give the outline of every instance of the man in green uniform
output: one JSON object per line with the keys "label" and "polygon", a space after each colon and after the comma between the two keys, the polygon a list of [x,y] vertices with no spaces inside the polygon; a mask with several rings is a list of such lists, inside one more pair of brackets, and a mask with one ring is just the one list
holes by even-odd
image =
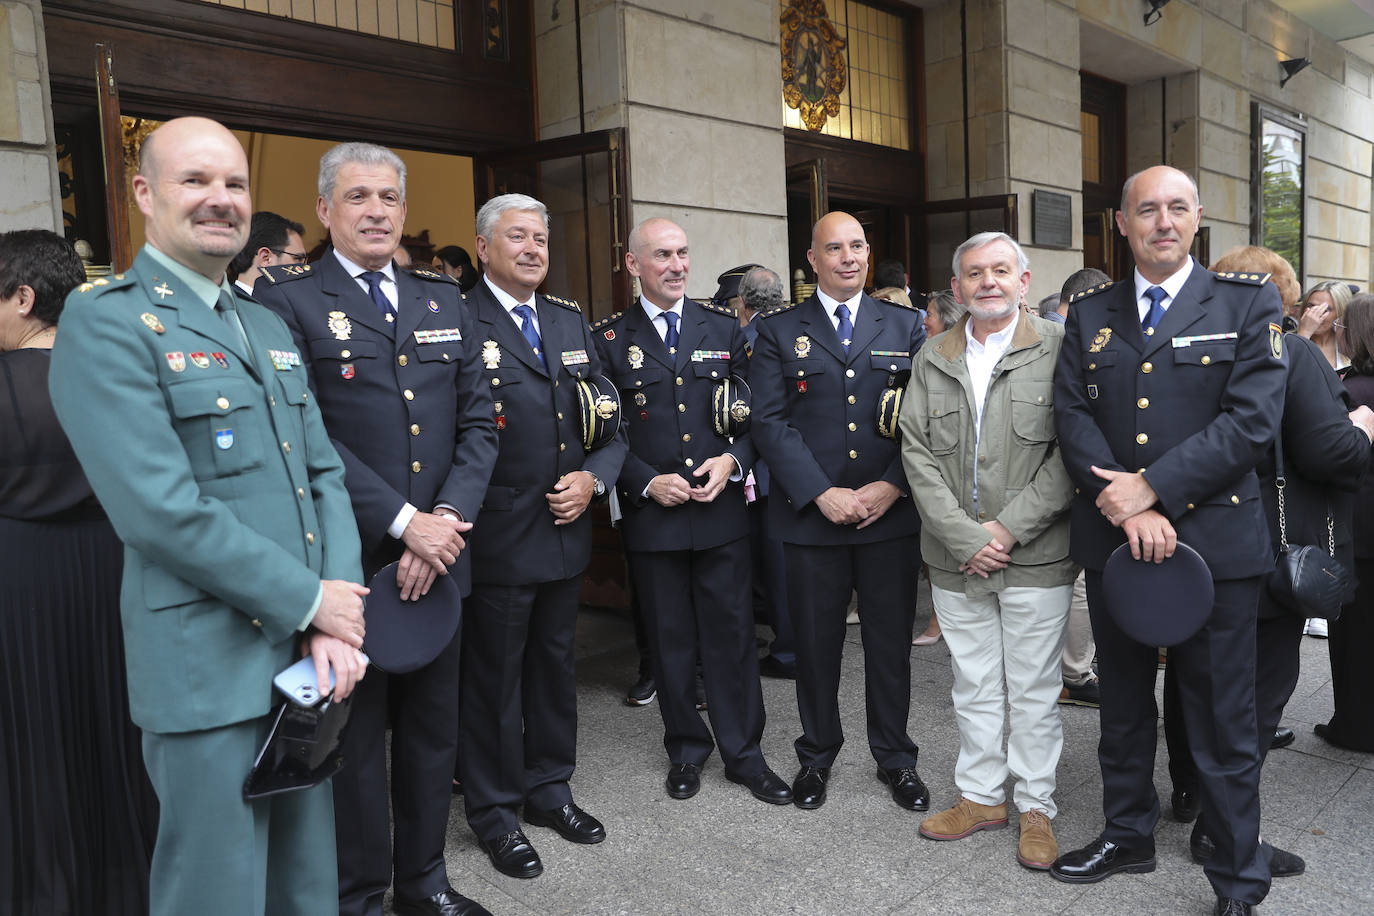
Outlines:
{"label": "man in green uniform", "polygon": [[360,545],[338,456],[327,437],[291,337],[281,320],[230,285],[224,268],[246,241],[250,211],[247,158],[234,135],[212,120],[181,117],[162,126],[145,140],[133,186],[148,240],[128,273],[81,286],[68,300],[49,378],[54,406],[90,481],[126,548],[121,601],[132,719],[144,730],[144,756],[162,808],[151,873],[151,914],[328,914],[337,907],[333,811],[328,784],[246,803],[242,784],[271,725],[272,678],[305,651],[313,654],[323,693],[331,664],[343,699],[363,673]]}

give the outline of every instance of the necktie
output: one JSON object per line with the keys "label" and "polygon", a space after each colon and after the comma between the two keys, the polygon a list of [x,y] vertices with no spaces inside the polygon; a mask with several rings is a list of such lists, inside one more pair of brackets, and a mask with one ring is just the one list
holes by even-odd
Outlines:
{"label": "necktie", "polygon": [[838,320],[837,330],[846,354],[848,354],[854,331],[848,304],[840,303],[835,310]]}
{"label": "necktie", "polygon": [[547,371],[548,365],[543,353],[542,342],[540,335],[534,324],[533,317],[533,311],[529,305],[523,304],[514,307],[513,312],[521,318],[520,330]]}
{"label": "necktie", "polygon": [[1169,295],[1160,286],[1151,286],[1145,291],[1145,295],[1150,299],[1151,305],[1142,323],[1142,328],[1147,336],[1153,335],[1155,327],[1164,315],[1165,311],[1161,302]]}
{"label": "necktie", "polygon": [[394,320],[394,313],[391,304],[381,289],[381,283],[385,276],[381,271],[366,271],[358,275],[367,282],[369,297],[388,321]]}
{"label": "necktie", "polygon": [[246,351],[252,350],[247,341],[246,333],[243,327],[233,300],[233,295],[227,291],[221,290],[217,304],[216,311],[220,318],[233,329],[239,341],[241,341]]}
{"label": "necktie", "polygon": [[676,350],[679,339],[679,334],[677,326],[678,317],[677,314],[671,311],[665,311],[662,314],[667,330],[664,338],[665,345],[668,347],[670,354],[676,355]]}

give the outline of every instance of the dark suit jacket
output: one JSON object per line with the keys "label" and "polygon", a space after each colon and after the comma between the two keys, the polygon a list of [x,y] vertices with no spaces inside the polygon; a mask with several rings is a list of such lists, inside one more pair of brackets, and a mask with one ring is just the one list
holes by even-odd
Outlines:
{"label": "dark suit jacket", "polygon": [[[1330,509],[1337,558],[1353,571],[1354,553],[1351,527],[1355,493],[1370,461],[1371,445],[1364,432],[1350,422],[1348,401],[1343,384],[1318,347],[1310,341],[1292,333],[1284,337],[1287,362],[1286,396],[1281,428],[1285,479],[1284,501],[1287,539],[1290,545],[1318,545],[1325,551],[1328,545],[1327,518]],[[1274,451],[1271,447],[1257,468],[1270,536],[1271,551],[1277,554],[1280,544]],[[1292,612],[1274,604],[1263,589],[1260,602],[1260,616],[1278,616]]]}
{"label": "dark suit jacket", "polygon": [[1279,341],[1281,310],[1276,288],[1255,275],[1217,275],[1194,263],[1191,274],[1150,338],[1142,333],[1132,279],[1073,300],[1055,381],[1056,427],[1066,467],[1078,487],[1071,514],[1071,556],[1084,567],[1101,571],[1112,551],[1126,540],[1123,532],[1106,521],[1094,503],[1106,482],[1092,473],[1089,466],[1143,473],[1160,498],[1157,507],[1172,523],[1180,539],[1200,552],[1216,579],[1253,577],[1273,567],[1255,467],[1276,433],[1284,402],[1285,368]]}
{"label": "dark suit jacket", "polygon": [[730,482],[712,503],[688,502],[670,509],[641,494],[656,475],[676,473],[693,486],[705,479],[691,476],[708,459],[729,452],[747,475],[754,451],[747,433],[731,443],[715,434],[712,418],[713,395],[718,382],[730,375],[746,377],[745,338],[734,315],[724,308],[701,305],[688,299],[684,303],[676,357],[671,356],[639,301],[625,311],[597,323],[592,334],[605,371],[619,389],[622,408],[622,433],[628,440],[628,452],[619,479],[625,541],[629,549],[651,551],[713,548],[748,534],[748,520],[742,482]]}
{"label": "dark suit jacket", "polygon": [[575,382],[603,371],[587,324],[575,302],[536,295],[536,309],[548,370],[542,366],[516,324],[484,282],[478,282],[466,299],[475,320],[474,347],[490,355],[482,360],[484,382],[493,395],[500,452],[483,504],[482,521],[473,533],[474,582],[517,585],[554,581],[582,574],[591,556],[592,518],[588,511],[570,525],[555,526],[546,498],[560,477],[575,470],[588,470],[609,488],[614,486],[627,448],[622,438],[590,453],[583,449]]}
{"label": "dark suit jacket", "polygon": [[358,536],[344,487],[344,469],[328,438],[301,366],[272,360],[272,352],[295,353],[291,336],[278,318],[238,291],[237,308],[249,343],[145,252],[127,273],[70,294],[52,359],[49,383],[55,409],[97,496],[126,547],[121,604],[132,719],[143,729],[164,734],[210,729],[266,715],[275,700],[271,679],[295,660],[299,626],[318,594],[321,579],[361,580]]}
{"label": "dark suit jacket", "polygon": [[877,432],[877,404],[884,389],[905,384],[913,356],[926,337],[916,310],[862,296],[852,343],[847,355],[819,299],[814,295],[799,305],[781,307],[755,319],[761,325],[748,372],[754,400],[753,440],[761,456],[768,462],[774,489],[767,513],[770,527],[785,542],[815,545],[859,544],[916,534],[920,523],[910,498],[899,499],[878,522],[862,529],[832,524],[812,501],[831,486],[857,488],[877,480],[889,481],[905,493],[909,491],[897,444]]}
{"label": "dark suit jacket", "polygon": [[[473,344],[473,321],[461,303],[458,285],[442,275],[395,270],[399,306],[394,324],[387,321],[330,250],[315,265],[265,268],[255,287],[255,296],[285,320],[303,357],[328,430],[347,468],[346,481],[367,555],[364,565],[368,574],[400,557],[405,546],[386,532],[406,501],[425,512],[444,502],[475,524],[497,452],[490,397]],[[464,551],[453,571],[464,594],[470,590],[469,551]]]}
{"label": "dark suit jacket", "polygon": [[[1353,529],[1354,555],[1361,559],[1374,558],[1374,475],[1367,475],[1360,481],[1353,511],[1354,519]],[[1374,376],[1360,373],[1352,368],[1345,376],[1343,384],[1349,395],[1351,403],[1356,406],[1363,405],[1374,408]]]}

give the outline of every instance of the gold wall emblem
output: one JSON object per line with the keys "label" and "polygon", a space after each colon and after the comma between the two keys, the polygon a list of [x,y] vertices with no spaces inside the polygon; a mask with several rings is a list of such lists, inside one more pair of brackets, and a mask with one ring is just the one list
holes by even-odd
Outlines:
{"label": "gold wall emblem", "polygon": [[1093,339],[1088,352],[1096,353],[1102,351],[1110,341],[1112,334],[1112,330],[1108,327],[1104,327],[1099,330]]}
{"label": "gold wall emblem", "polygon": [[830,117],[838,115],[840,108],[839,97],[847,85],[847,67],[843,53],[846,43],[828,17],[824,0],[790,0],[780,19],[783,95],[788,107],[798,110],[806,127],[812,131],[820,131]]}
{"label": "gold wall emblem", "polygon": [[498,344],[493,340],[488,339],[484,341],[482,345],[481,358],[486,369],[495,369],[499,366],[501,355]]}
{"label": "gold wall emblem", "polygon": [[796,338],[794,349],[795,354],[797,358],[805,358],[809,355],[811,348],[811,343],[808,337],[804,335]]}
{"label": "gold wall emblem", "polygon": [[344,341],[351,339],[351,323],[344,312],[335,310],[328,313],[328,328],[334,335],[337,340]]}

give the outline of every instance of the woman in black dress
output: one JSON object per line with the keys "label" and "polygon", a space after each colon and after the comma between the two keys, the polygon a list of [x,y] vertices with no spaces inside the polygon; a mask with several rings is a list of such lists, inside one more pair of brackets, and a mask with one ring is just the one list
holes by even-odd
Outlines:
{"label": "woman in black dress", "polygon": [[[1353,526],[1355,566],[1358,583],[1354,601],[1343,608],[1339,619],[1329,624],[1329,643],[1335,710],[1329,722],[1316,725],[1316,733],[1333,745],[1365,752],[1374,752],[1374,666],[1369,663],[1374,644],[1374,474],[1366,474],[1356,495]],[[1374,407],[1374,295],[1362,294],[1351,299],[1343,319],[1334,325],[1339,341],[1351,357],[1351,366],[1343,381],[1353,404]]]}
{"label": "woman in black dress", "polygon": [[66,294],[85,279],[82,263],[66,240],[46,230],[28,230],[0,234],[0,812],[0,911],[9,914],[146,914],[148,869],[157,823],[157,802],[143,767],[139,734],[129,717],[119,613],[122,546],[94,498],[54,414],[47,389],[50,350]]}

